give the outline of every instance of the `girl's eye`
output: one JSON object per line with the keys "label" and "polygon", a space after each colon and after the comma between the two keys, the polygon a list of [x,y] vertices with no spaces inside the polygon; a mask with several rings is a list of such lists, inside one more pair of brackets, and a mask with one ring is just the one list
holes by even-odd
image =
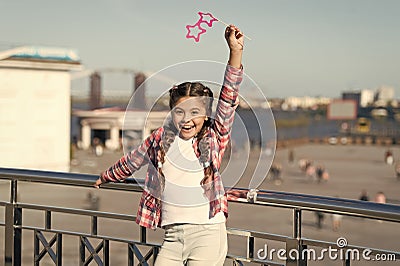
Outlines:
{"label": "girl's eye", "polygon": [[175,112],[175,114],[179,115],[183,114],[183,111],[178,109],[176,109]]}
{"label": "girl's eye", "polygon": [[198,115],[200,112],[196,110],[197,111],[192,111],[191,114],[194,115]]}

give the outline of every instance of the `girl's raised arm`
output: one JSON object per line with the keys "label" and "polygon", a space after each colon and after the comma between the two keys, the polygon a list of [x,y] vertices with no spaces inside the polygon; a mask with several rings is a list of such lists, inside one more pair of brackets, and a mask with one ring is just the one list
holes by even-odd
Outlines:
{"label": "girl's raised arm", "polygon": [[217,135],[219,150],[218,149],[219,162],[221,162],[225,150],[228,144],[234,119],[235,111],[239,103],[239,87],[242,81],[243,76],[242,61],[241,63],[243,48],[243,35],[237,27],[231,25],[225,29],[225,36],[229,49],[229,57],[228,66],[226,67],[224,79],[219,98],[215,116],[214,128]]}

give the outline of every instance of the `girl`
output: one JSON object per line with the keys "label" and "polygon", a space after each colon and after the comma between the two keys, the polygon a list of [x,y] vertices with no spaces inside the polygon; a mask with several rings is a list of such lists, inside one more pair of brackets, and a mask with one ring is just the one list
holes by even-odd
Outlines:
{"label": "girl", "polygon": [[131,175],[143,165],[149,164],[144,188],[140,202],[136,221],[139,225],[154,229],[159,226],[165,229],[164,241],[157,257],[155,265],[223,265],[227,252],[227,237],[225,223],[227,215],[227,200],[219,171],[222,158],[229,140],[235,109],[238,105],[238,89],[242,80],[243,72],[241,63],[243,48],[243,35],[237,27],[230,25],[225,29],[225,36],[229,49],[229,58],[215,116],[211,119],[213,93],[209,88],[197,82],[186,82],[169,89],[171,114],[163,126],[153,132],[140,146],[123,157],[114,165],[100,175],[94,186],[98,188],[102,184],[108,182],[120,182]]}

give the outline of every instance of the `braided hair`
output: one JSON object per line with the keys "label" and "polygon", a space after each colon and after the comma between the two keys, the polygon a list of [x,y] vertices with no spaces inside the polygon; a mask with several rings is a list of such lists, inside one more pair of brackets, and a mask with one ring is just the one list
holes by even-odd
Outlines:
{"label": "braided hair", "polygon": [[[200,184],[208,184],[211,182],[212,174],[212,168],[209,161],[210,155],[210,145],[207,137],[208,130],[212,123],[211,117],[212,111],[213,93],[210,88],[198,82],[185,82],[173,87],[169,91],[170,100],[169,101],[169,108],[172,110],[180,99],[184,97],[204,97],[204,101],[207,118],[204,122],[202,127],[198,134],[196,135],[198,142],[197,148],[200,155],[199,160],[203,167],[204,173],[204,177]],[[165,156],[179,131],[170,118],[164,126],[164,133],[161,140],[160,151],[160,155],[158,169],[161,192],[165,187],[165,177],[162,171],[162,166],[165,161]]]}

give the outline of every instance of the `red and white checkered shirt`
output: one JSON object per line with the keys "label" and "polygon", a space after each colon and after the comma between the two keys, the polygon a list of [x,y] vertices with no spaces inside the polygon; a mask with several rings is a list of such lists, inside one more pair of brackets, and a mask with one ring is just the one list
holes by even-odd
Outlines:
{"label": "red and white checkered shirt", "polygon": [[[164,127],[161,127],[152,132],[150,136],[143,141],[141,145],[124,156],[108,169],[100,175],[103,182],[121,182],[130,176],[144,165],[148,164],[148,168],[144,188],[139,205],[136,221],[139,225],[153,229],[161,226],[161,201],[156,199],[161,197],[159,188],[160,186],[157,169],[159,157],[160,144],[164,131]],[[222,86],[213,123],[206,135],[209,139],[211,152],[210,156],[211,164],[213,171],[211,188],[213,190],[208,194],[210,205],[210,218],[222,210],[228,216],[227,197],[224,188],[219,170],[224,152],[230,139],[230,135],[234,119],[235,111],[239,103],[238,90],[243,77],[243,69],[238,69],[227,65],[225,72],[223,86]],[[197,138],[193,143],[193,148],[198,158],[200,155],[197,148],[198,144]]]}

